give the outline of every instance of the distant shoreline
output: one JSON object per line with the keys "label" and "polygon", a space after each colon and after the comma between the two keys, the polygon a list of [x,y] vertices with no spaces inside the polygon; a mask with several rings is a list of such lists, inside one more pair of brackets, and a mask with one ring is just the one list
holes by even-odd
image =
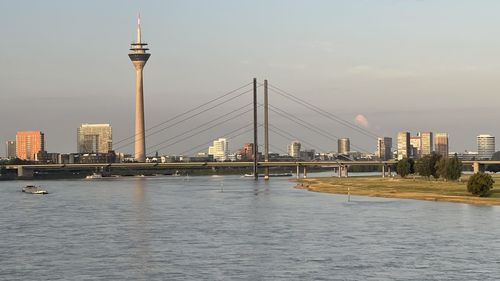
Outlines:
{"label": "distant shoreline", "polygon": [[466,182],[464,177],[461,182],[449,182],[433,180],[429,180],[421,178],[409,178],[405,179],[399,178],[365,177],[351,177],[347,178],[329,177],[303,179],[297,180],[296,188],[310,190],[308,191],[341,194],[347,195],[348,189],[351,195],[392,198],[410,199],[432,201],[439,201],[483,205],[500,205],[500,176],[494,176],[495,184],[490,197],[476,197],[467,192]]}

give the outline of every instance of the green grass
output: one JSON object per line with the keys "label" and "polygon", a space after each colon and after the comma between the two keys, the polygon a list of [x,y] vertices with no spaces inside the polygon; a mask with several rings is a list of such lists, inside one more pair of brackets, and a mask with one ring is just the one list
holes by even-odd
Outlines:
{"label": "green grass", "polygon": [[303,179],[298,181],[312,191],[342,194],[346,194],[348,187],[352,195],[359,195],[402,198],[428,200],[457,202],[479,204],[500,205],[500,176],[493,175],[495,183],[489,197],[478,197],[474,196],[468,192],[466,184],[468,176],[461,177],[461,181],[447,181],[422,178],[418,177],[414,178],[412,177],[404,179],[398,177],[392,178],[370,177],[359,177],[341,178],[335,177]]}

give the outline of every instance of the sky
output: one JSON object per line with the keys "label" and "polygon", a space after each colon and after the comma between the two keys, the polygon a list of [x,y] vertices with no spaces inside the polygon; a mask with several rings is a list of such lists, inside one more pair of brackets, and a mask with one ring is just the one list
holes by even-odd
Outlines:
{"label": "sky", "polygon": [[[142,39],[148,43],[152,55],[144,70],[144,87],[146,127],[151,127],[250,82],[255,76],[261,84],[265,78],[273,85],[350,122],[355,123],[376,135],[395,137],[398,131],[409,131],[414,135],[420,131],[449,132],[451,151],[477,151],[476,136],[482,133],[500,136],[499,90],[500,62],[499,10],[500,1],[420,0],[378,0],[312,1],[276,0],[246,1],[223,0],[133,1],[1,1],[0,28],[0,141],[15,139],[16,130],[40,130],[45,133],[48,152],[76,152],[76,128],[82,123],[111,123],[115,143],[133,135],[135,75],[132,64],[127,56],[131,42],[136,38],[137,13],[141,13]],[[376,141],[270,91],[271,104],[336,136],[350,138],[355,150],[376,151]],[[317,134],[271,112],[271,124],[289,133],[287,138],[271,133],[272,152],[286,153],[286,144],[295,139],[303,141],[303,148],[336,152],[335,140]],[[160,143],[250,102],[252,96],[248,94],[179,125],[164,130],[147,139],[147,147]],[[250,112],[219,126],[161,149],[159,154],[177,154],[203,144],[251,122]],[[252,141],[252,136],[247,134],[231,140],[230,149],[234,151],[244,143]],[[132,146],[118,148],[122,152],[132,152]],[[258,88],[261,103],[263,88]],[[163,146],[148,149],[148,154]]]}

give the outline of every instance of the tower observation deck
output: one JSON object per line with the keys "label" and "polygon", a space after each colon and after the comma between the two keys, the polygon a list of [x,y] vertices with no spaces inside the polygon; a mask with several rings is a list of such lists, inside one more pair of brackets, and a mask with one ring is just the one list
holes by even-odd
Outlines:
{"label": "tower observation deck", "polygon": [[144,109],[143,84],[143,69],[151,54],[146,52],[150,49],[147,48],[147,43],[142,43],[141,36],[140,15],[138,18],[137,35],[137,40],[135,43],[131,43],[129,57],[135,67],[136,73],[136,89],[135,94],[136,98],[135,117],[135,146],[134,157],[137,162],[145,162],[146,157],[145,144],[145,132]]}

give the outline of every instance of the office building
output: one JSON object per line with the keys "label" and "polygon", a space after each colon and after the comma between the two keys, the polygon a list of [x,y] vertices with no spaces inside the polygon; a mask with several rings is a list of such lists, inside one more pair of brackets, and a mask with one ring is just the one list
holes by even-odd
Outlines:
{"label": "office building", "polygon": [[16,158],[16,141],[6,141],[6,158],[11,159]]}
{"label": "office building", "polygon": [[21,132],[17,132],[16,137],[16,157],[23,160],[28,160],[35,161],[37,157],[38,152],[45,151],[45,145],[44,134],[40,131],[23,131]]}
{"label": "office building", "polygon": [[239,154],[241,155],[241,159],[250,161],[253,160],[253,143],[245,143],[241,149],[240,148]]}
{"label": "office building", "polygon": [[301,157],[299,157],[301,161],[310,161],[315,159],[315,154],[316,154],[314,149],[309,149],[311,150],[304,150],[299,152],[300,156]]}
{"label": "office building", "polygon": [[480,134],[482,135],[477,136],[478,154],[479,159],[490,159],[495,151],[495,137],[490,135],[484,134]]}
{"label": "office building", "polygon": [[82,124],[77,130],[77,149],[78,153],[107,153],[112,150],[112,128],[110,124]]}
{"label": "office building", "polygon": [[392,159],[392,138],[388,137],[379,137],[377,143],[377,152],[376,156],[381,160],[388,160]]}
{"label": "office building", "polygon": [[208,154],[213,156],[214,160],[222,162],[228,160],[229,150],[228,145],[228,141],[224,138],[220,138],[217,140],[213,141],[213,145],[209,147]]}
{"label": "office building", "polygon": [[417,134],[421,139],[421,144],[420,155],[422,156],[429,155],[433,152],[434,148],[433,141],[433,133],[431,132],[421,132]]}
{"label": "office building", "polygon": [[398,132],[397,137],[397,159],[400,160],[404,158],[408,158],[411,154],[410,137],[410,133],[408,132]]}
{"label": "office building", "polygon": [[300,155],[301,143],[297,141],[293,141],[292,143],[287,146],[287,151],[289,156],[295,158],[300,158]]}
{"label": "office building", "polygon": [[410,151],[412,152],[409,154],[413,157],[420,157],[422,152],[422,138],[419,136],[410,136]]}
{"label": "office building", "polygon": [[339,138],[338,141],[338,154],[342,154],[346,155],[349,154],[350,150],[350,139],[348,138]]}
{"label": "office building", "polygon": [[435,152],[440,155],[441,155],[446,158],[449,156],[449,137],[447,133],[436,133],[435,136]]}

